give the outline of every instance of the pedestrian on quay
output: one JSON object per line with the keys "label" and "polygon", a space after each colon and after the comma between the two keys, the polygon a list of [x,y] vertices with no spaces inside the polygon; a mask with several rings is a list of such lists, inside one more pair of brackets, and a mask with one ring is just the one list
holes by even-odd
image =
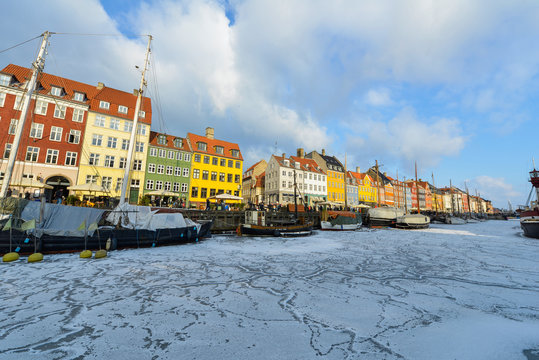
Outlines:
{"label": "pedestrian on quay", "polygon": [[63,203],[62,202],[63,193],[63,189],[61,188],[57,190],[55,194],[56,203],[59,204]]}
{"label": "pedestrian on quay", "polygon": [[206,200],[206,210],[210,210],[210,201],[208,197]]}

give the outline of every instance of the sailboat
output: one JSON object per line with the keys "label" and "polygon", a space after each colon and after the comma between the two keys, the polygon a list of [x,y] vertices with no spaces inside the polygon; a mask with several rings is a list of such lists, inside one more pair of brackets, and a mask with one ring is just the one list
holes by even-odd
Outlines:
{"label": "sailboat", "polygon": [[[129,205],[126,195],[130,170],[131,171],[138,117],[145,84],[145,76],[149,61],[150,45],[153,38],[149,35],[144,67],[138,91],[126,163],[119,207],[109,212],[99,209],[76,207],[59,204],[44,203],[43,197],[41,205],[35,202],[16,199],[6,198],[7,190],[10,183],[19,146],[32,95],[36,87],[38,74],[42,72],[44,67],[44,59],[50,33],[45,31],[37,59],[33,64],[31,77],[27,84],[26,94],[24,96],[21,114],[12,146],[5,175],[0,192],[3,203],[17,202],[12,206],[18,210],[22,220],[40,219],[31,233],[38,238],[35,248],[44,253],[78,251],[90,249],[101,249],[108,244],[110,249],[181,244],[198,240],[209,235],[212,222],[196,223],[183,217],[181,213],[160,213],[148,207]],[[10,240],[5,231],[0,233],[0,253],[5,253],[11,244]],[[13,228],[11,232],[15,238],[21,239],[26,237],[24,230]],[[20,246],[21,254],[28,250]],[[96,226],[107,222],[109,226]]]}
{"label": "sailboat", "polygon": [[405,213],[402,209],[394,207],[381,207],[380,204],[380,190],[379,192],[380,181],[378,161],[376,159],[377,190],[377,197],[378,207],[372,208],[368,210],[365,223],[366,222],[367,226],[371,227],[395,227],[397,218],[405,214]]}
{"label": "sailboat", "polygon": [[404,229],[421,229],[428,228],[430,223],[430,218],[427,216],[420,213],[419,190],[418,182],[417,177],[417,162],[415,165],[415,183],[417,195],[417,213],[414,214],[410,213],[406,213],[402,215],[397,217],[396,222],[396,227]]}

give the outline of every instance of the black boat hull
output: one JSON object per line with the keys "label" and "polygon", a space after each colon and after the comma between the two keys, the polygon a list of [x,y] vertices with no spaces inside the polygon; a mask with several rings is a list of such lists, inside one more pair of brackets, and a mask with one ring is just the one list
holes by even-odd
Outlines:
{"label": "black boat hull", "polygon": [[238,234],[241,236],[258,236],[287,237],[308,236],[312,234],[312,224],[304,225],[290,225],[274,226],[270,226],[250,225],[244,224],[239,226]]}
{"label": "black boat hull", "polygon": [[521,228],[523,229],[524,233],[525,236],[533,238],[539,238],[539,219],[535,220],[521,220]]}

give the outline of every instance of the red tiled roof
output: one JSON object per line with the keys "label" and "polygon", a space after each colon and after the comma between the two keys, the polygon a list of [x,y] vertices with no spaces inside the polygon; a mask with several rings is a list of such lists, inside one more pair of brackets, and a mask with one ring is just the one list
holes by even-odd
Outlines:
{"label": "red tiled roof", "polygon": [[349,171],[349,174],[355,178],[359,180],[363,180],[366,177],[368,177],[371,182],[373,182],[372,178],[366,173],[359,173],[351,171]]}
{"label": "red tiled roof", "polygon": [[[243,158],[238,144],[228,142],[221,140],[206,138],[208,137],[197,135],[192,133],[188,133],[187,138],[191,145],[193,152],[197,152],[212,155],[229,158],[232,159],[243,160]],[[207,151],[198,150],[197,143],[202,142],[207,144]],[[215,146],[222,146],[224,149],[224,153],[220,154],[215,151]],[[238,150],[239,152],[238,157],[233,157],[230,150]]]}
{"label": "red tiled roof", "polygon": [[260,187],[264,186],[265,180],[265,171],[260,174],[260,175],[256,177],[256,180],[255,187]]}
{"label": "red tiled roof", "polygon": [[246,170],[245,169],[244,173],[251,171],[249,170],[253,170],[256,166],[262,162],[262,160],[259,161],[250,167]]}
{"label": "red tiled roof", "polygon": [[295,162],[301,163],[300,164],[300,166],[304,171],[308,171],[316,173],[325,174],[323,170],[319,167],[315,160],[307,158],[303,158],[295,156],[291,156],[290,159],[291,159]]}
{"label": "red tiled roof", "polygon": [[[150,145],[160,147],[173,149],[178,150],[182,150],[191,152],[191,150],[188,143],[185,138],[178,137],[170,135],[158,133],[158,132],[151,131],[150,134],[149,143]],[[158,144],[157,139],[158,141],[158,135],[165,135],[167,140],[166,145]],[[183,140],[182,141],[182,147],[178,148],[174,146],[174,140],[178,138]]]}
{"label": "red tiled roof", "polygon": [[[133,120],[135,111],[137,96],[132,93],[122,91],[104,86],[99,92],[91,101],[90,106],[90,110],[100,113]],[[138,121],[142,123],[151,124],[151,102],[150,98],[144,97],[142,99],[140,110],[145,112],[145,117],[139,117]],[[101,101],[105,101],[110,103],[109,109],[103,109],[99,107]],[[120,105],[126,106],[128,110],[127,114],[120,113],[118,110]]]}

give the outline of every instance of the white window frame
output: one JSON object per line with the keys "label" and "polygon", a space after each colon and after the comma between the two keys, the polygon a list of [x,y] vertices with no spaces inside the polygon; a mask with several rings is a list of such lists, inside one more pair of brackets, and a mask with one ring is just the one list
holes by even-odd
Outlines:
{"label": "white window frame", "polygon": [[109,148],[116,149],[117,145],[117,142],[118,138],[109,136],[107,140],[107,147]]}
{"label": "white window frame", "polygon": [[156,164],[154,163],[149,163],[148,166],[148,173],[155,173],[156,171]]}
{"label": "white window frame", "polygon": [[29,137],[32,138],[41,139],[43,135],[44,124],[36,123],[32,123]]}
{"label": "white window frame", "polygon": [[105,127],[106,117],[105,117],[101,115],[96,115],[94,122],[94,126],[101,127]]}
{"label": "white window frame", "polygon": [[128,112],[128,107],[127,107],[123,105],[119,105],[118,108],[118,112],[123,114],[127,114]]}
{"label": "white window frame", "polygon": [[110,119],[109,128],[115,130],[119,130],[120,126],[120,121],[121,120],[112,118]]}
{"label": "white window frame", "polygon": [[[39,147],[28,146],[27,149],[25,157],[25,161],[33,162],[37,162],[38,160],[40,149]],[[29,157],[30,154],[30,159]]]}
{"label": "white window frame", "polygon": [[76,90],[74,93],[73,100],[81,102],[84,102],[85,100],[85,94],[80,92],[76,92]]}
{"label": "white window frame", "polygon": [[65,164],[67,166],[76,166],[77,162],[78,153],[76,152],[67,151],[66,153]]}
{"label": "white window frame", "polygon": [[81,132],[82,131],[78,130],[71,129],[68,137],[68,141],[66,142],[73,144],[79,144],[80,142]]}
{"label": "white window frame", "polygon": [[49,140],[57,142],[61,141],[62,139],[63,127],[51,126],[50,137],[49,135]]}
{"label": "white window frame", "polygon": [[99,134],[93,134],[92,137],[92,146],[102,146],[102,143],[103,135]]}
{"label": "white window frame", "polygon": [[65,119],[66,111],[66,106],[57,104],[55,106],[54,115],[52,115],[56,118],[63,119]]}
{"label": "white window frame", "polygon": [[99,106],[99,108],[109,110],[110,108],[110,103],[105,101],[101,100]]}
{"label": "white window frame", "polygon": [[40,115],[45,115],[47,114],[48,104],[49,104],[47,101],[43,100],[38,100],[37,99],[35,108],[34,113]]}
{"label": "white window frame", "polygon": [[82,109],[74,108],[73,111],[72,121],[82,123],[84,119],[84,114],[86,112]]}
{"label": "white window frame", "polygon": [[11,119],[8,131],[8,134],[13,135],[15,134],[18,126],[19,120],[17,119]]}
{"label": "white window frame", "polygon": [[45,163],[50,164],[57,164],[58,162],[59,154],[59,150],[53,149],[47,149],[46,160],[45,158]]}
{"label": "white window frame", "polygon": [[112,168],[114,167],[115,157],[116,156],[110,155],[106,155],[105,158],[104,166],[107,167]]}
{"label": "white window frame", "polygon": [[165,166],[161,164],[158,164],[157,167],[156,173],[159,174],[164,174]]}

